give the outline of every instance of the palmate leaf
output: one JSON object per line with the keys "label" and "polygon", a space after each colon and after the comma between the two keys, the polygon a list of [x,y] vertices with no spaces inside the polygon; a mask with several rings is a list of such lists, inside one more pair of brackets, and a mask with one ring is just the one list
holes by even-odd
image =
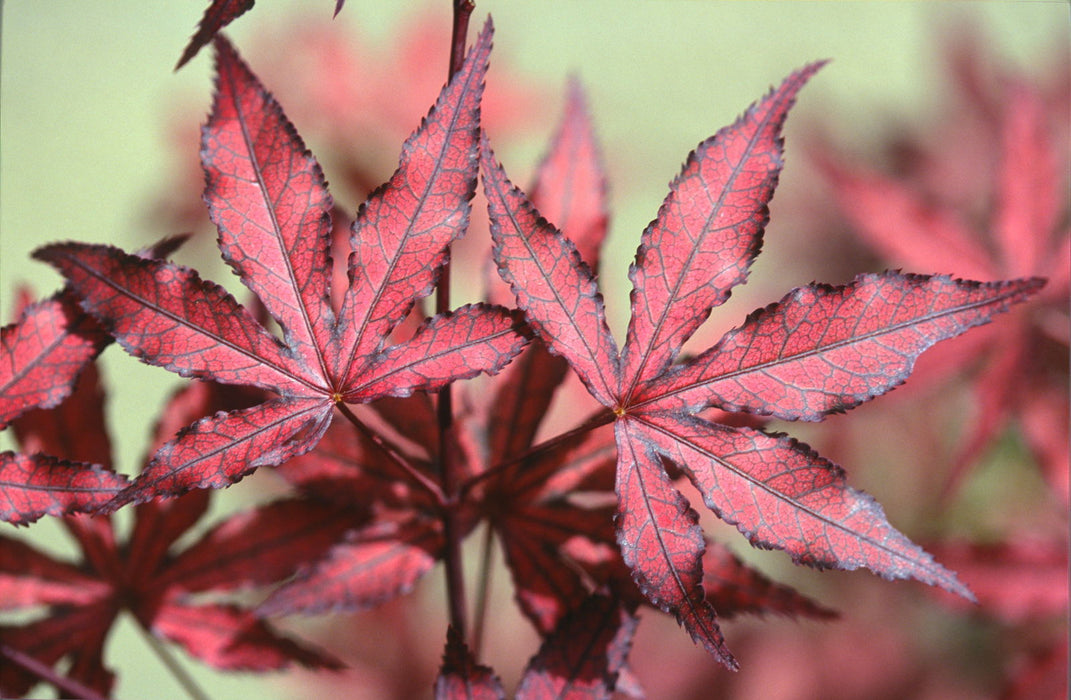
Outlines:
{"label": "palmate leaf", "polygon": [[217,80],[213,111],[203,131],[202,158],[206,173],[206,202],[218,228],[221,254],[282,328],[284,343],[267,331],[220,286],[200,279],[195,271],[168,262],[138,258],[111,247],[69,243],[46,246],[34,254],[61,270],[81,297],[84,308],[100,320],[124,348],[142,360],[188,376],[265,389],[279,395],[259,406],[200,419],[161,448],[141,476],[113,502],[112,506],[233,483],[260,466],[275,465],[313,448],[330,423],[334,405],[438,389],[455,380],[501,369],[525,344],[512,313],[498,307],[476,304],[429,320],[412,338],[385,348],[386,338],[420,298],[430,293],[450,242],[465,233],[478,165],[479,108],[493,31],[489,21],[464,62],[419,129],[405,143],[397,172],[363,204],[351,231],[347,286],[339,310],[331,307],[330,200],[320,169],[275,101],[222,37],[217,40]]}
{"label": "palmate leaf", "polygon": [[969,598],[971,594],[953,575],[891,526],[873,499],[848,487],[840,468],[784,436],[709,422],[693,414],[708,406],[812,421],[884,393],[902,382],[920,353],[940,339],[952,337],[1033,294],[1043,283],[1036,279],[987,284],[892,273],[863,276],[845,287],[806,286],[758,313],[699,358],[674,365],[682,345],[736,284],[742,283],[758,250],[782,162],[781,126],[800,88],[822,64],[813,64],[793,74],[733,124],[700,144],[688,158],[655,219],[645,231],[630,272],[632,312],[624,347],[618,354],[593,275],[569,240],[548,223],[508,178],[484,140],[483,173],[497,264],[534,331],[553,353],[563,356],[616,423],[618,509],[616,519],[618,545],[638,585],[648,600],[676,616],[694,638],[729,667],[735,668],[702,585],[704,541],[697,515],[666,474],[667,460],[688,475],[714,513],[737,526],[755,546],[785,550],[800,564],[847,569],[866,567],[887,578],[915,578]]}

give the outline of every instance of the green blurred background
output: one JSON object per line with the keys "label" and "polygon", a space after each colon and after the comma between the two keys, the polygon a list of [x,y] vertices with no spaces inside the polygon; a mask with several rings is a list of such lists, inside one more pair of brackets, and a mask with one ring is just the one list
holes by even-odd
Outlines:
{"label": "green blurred background", "polygon": [[[788,126],[789,159],[784,186],[806,186],[792,166],[792,133],[802,123],[821,121],[844,145],[865,147],[868,125],[883,125],[886,113],[924,121],[944,86],[936,72],[941,32],[962,22],[977,23],[997,53],[1022,66],[1069,31],[1066,2],[891,3],[514,0],[478,0],[476,23],[489,11],[497,24],[492,62],[508,60],[512,73],[556,90],[572,74],[586,85],[611,176],[612,229],[603,282],[611,308],[623,309],[627,293],[625,270],[642,229],[655,213],[668,183],[694,144],[727,123],[791,70],[817,58],[835,59],[806,88]],[[159,228],[151,219],[152,201],[167,189],[178,165],[171,134],[202,122],[212,93],[208,51],[177,73],[171,69],[207,4],[202,0],[147,2],[140,0],[9,0],[3,3],[0,130],[0,315],[10,322],[16,284],[28,284],[41,296],[59,288],[59,276],[27,256],[38,244],[65,239],[111,243],[131,250],[175,231]],[[161,396],[174,384],[172,374],[137,364],[113,347],[103,356],[111,392],[109,410],[120,470],[134,472]],[[119,698],[179,697],[180,692],[128,625],[113,635],[110,663],[120,671]],[[429,7],[441,12],[448,0],[429,3],[349,0],[335,22],[384,47],[403,18]],[[326,17],[333,11],[333,0],[263,0],[228,31],[242,52],[266,26],[278,37],[295,15]],[[291,697],[294,691],[273,676],[222,676],[190,662],[191,669],[213,697]],[[528,173],[560,110],[555,97],[526,136],[500,153],[511,172]],[[791,222],[778,221],[775,213],[766,245],[773,261],[757,271],[777,278],[780,291],[805,281],[777,261],[775,231],[791,232]],[[205,276],[223,282],[223,267],[205,260]],[[46,525],[29,531],[31,538],[50,537],[56,533]],[[10,437],[0,434],[0,448],[11,448]],[[246,51],[255,71],[256,55]]]}

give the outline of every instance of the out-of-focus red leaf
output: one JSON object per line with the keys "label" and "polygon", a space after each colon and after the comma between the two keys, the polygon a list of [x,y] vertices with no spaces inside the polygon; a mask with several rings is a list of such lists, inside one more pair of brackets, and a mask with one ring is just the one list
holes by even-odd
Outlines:
{"label": "out-of-focus red leaf", "polygon": [[43,554],[19,539],[0,536],[0,610],[10,610],[42,604],[81,605],[100,597],[107,587],[74,566],[54,559]]}
{"label": "out-of-focus red leaf", "polygon": [[489,667],[478,664],[473,655],[452,625],[447,632],[447,640],[440,672],[435,682],[434,690],[436,700],[504,700],[506,696],[500,680]]}
{"label": "out-of-focus red leaf", "polygon": [[[266,669],[283,667],[292,660],[312,666],[338,667],[334,659],[280,637],[246,608],[210,605],[203,609],[198,601],[184,598],[188,593],[227,594],[246,585],[275,583],[319,557],[347,526],[348,519],[338,517],[338,509],[311,502],[284,501],[234,516],[176,554],[172,547],[207,512],[209,491],[195,491],[174,499],[149,501],[135,507],[132,532],[125,542],[117,536],[109,515],[70,515],[62,521],[81,547],[81,561],[71,565],[39,551],[27,542],[0,537],[0,607],[17,614],[46,607],[46,616],[28,624],[0,628],[0,643],[48,667],[66,657],[65,676],[100,693],[110,693],[112,675],[102,664],[103,643],[119,612],[129,611],[149,630],[158,622],[170,637],[193,644],[205,644],[202,658],[222,668]],[[51,435],[72,435],[101,421],[86,421],[76,408],[102,411],[100,390],[90,370],[64,404],[24,424],[18,419],[19,436],[47,445]],[[197,383],[177,393],[166,406],[156,432],[156,441],[195,415],[233,402],[221,386]],[[0,693],[22,696],[39,678],[0,663]],[[53,447],[77,449],[78,441]],[[87,447],[98,450],[99,444],[89,440]],[[23,477],[20,483],[32,484],[34,480]],[[63,693],[67,684],[56,683]]]}
{"label": "out-of-focus red leaf", "polygon": [[729,619],[741,614],[757,614],[776,613],[794,617],[801,616],[823,619],[838,617],[836,612],[824,607],[786,586],[775,583],[759,571],[745,564],[724,545],[718,542],[708,540],[703,555],[703,583],[708,599],[721,618]]}
{"label": "out-of-focus red leaf", "polygon": [[1001,700],[1062,700],[1068,696],[1069,685],[1068,662],[1069,645],[1066,636],[1062,641],[1049,648],[1033,654],[1017,670],[1012,680],[1000,695]]}
{"label": "out-of-focus red leaf", "polygon": [[541,633],[548,634],[566,613],[586,597],[588,591],[575,565],[568,556],[567,543],[575,538],[596,539],[600,531],[609,531],[608,523],[612,513],[605,509],[583,509],[562,501],[527,505],[509,504],[509,515],[495,521],[514,583],[516,599],[523,612]]}
{"label": "out-of-focus red leaf", "polygon": [[260,615],[271,615],[298,612],[309,614],[331,611],[367,609],[410,591],[419,579],[434,565],[442,544],[438,521],[416,520],[406,523],[377,523],[351,534],[343,543],[335,545],[325,558],[290,582],[275,591],[259,608]]}
{"label": "out-of-focus red leaf", "polygon": [[603,596],[592,596],[579,608],[563,620],[557,629],[544,640],[539,652],[528,664],[517,692],[517,700],[536,700],[544,698],[580,699],[610,698],[614,690],[619,672],[625,663],[638,620],[613,599]]}
{"label": "out-of-focus red leaf", "polygon": [[975,332],[972,339],[937,348],[921,365],[914,385],[939,392],[949,380],[971,372],[974,396],[945,486],[945,495],[955,494],[967,475],[1005,430],[1016,424],[1026,435],[1029,449],[1066,503],[1068,421],[1051,418],[1066,413],[1069,322],[1067,308],[1071,247],[1068,213],[1066,151],[1071,129],[1071,93],[1066,55],[1044,59],[1049,76],[1026,75],[1003,64],[991,50],[992,45],[968,26],[942,36],[942,46],[950,47],[945,58],[948,97],[925,131],[870,135],[892,158],[882,167],[845,157],[826,139],[817,139],[808,153],[831,187],[833,206],[823,206],[810,227],[822,231],[842,229],[877,252],[887,264],[988,280],[1004,277],[1037,276],[1049,279],[1030,307],[1013,313],[1017,327]]}
{"label": "out-of-focus red leaf", "polygon": [[833,178],[834,185],[845,201],[851,201],[854,223],[865,223],[868,238],[888,260],[901,260],[910,268],[925,272],[947,271],[955,275],[984,280],[994,279],[997,274],[991,263],[977,247],[969,230],[953,213],[934,207],[893,179],[874,173],[859,174],[850,172],[831,161],[824,164],[827,177]]}
{"label": "out-of-focus red leaf", "polygon": [[1066,543],[1039,540],[1035,537],[1022,537],[1002,543],[985,545],[954,541],[943,543],[935,547],[942,559],[955,568],[976,594],[981,609],[1010,623],[1019,623],[1049,616],[1066,614],[1068,610],[1068,553]]}
{"label": "out-of-focus red leaf", "polygon": [[[53,665],[65,655],[76,650],[84,659],[100,662],[105,633],[115,613],[114,602],[99,599],[87,605],[58,607],[53,615],[19,627],[0,626],[0,642],[26,654],[43,664]],[[41,679],[14,664],[0,664],[0,691],[12,697],[23,697]],[[86,667],[87,676],[71,676],[103,694],[110,694],[113,679],[112,674],[99,665]]]}
{"label": "out-of-focus red leaf", "polygon": [[607,198],[607,180],[599,148],[584,92],[578,80],[571,80],[567,86],[566,99],[562,116],[549,148],[538,168],[530,194],[532,203],[548,220],[573,241],[581,258],[597,271],[601,248],[607,232],[609,217]]}
{"label": "out-of-focus red leaf", "polygon": [[162,607],[152,622],[152,632],[180,645],[192,656],[215,668],[226,670],[259,671],[277,670],[296,664],[311,668],[338,669],[344,665],[327,653],[298,643],[275,632],[250,611],[231,606],[217,605],[205,605],[189,606],[170,601]]}
{"label": "out-of-focus red leaf", "polygon": [[33,408],[54,408],[72,392],[76,379],[85,367],[111,341],[94,320],[78,308],[75,299],[67,293],[60,293],[49,299],[31,305],[25,309],[17,322],[0,328],[0,428],[7,426],[13,419]]}
{"label": "out-of-focus red leaf", "polygon": [[158,580],[158,585],[170,585],[189,592],[230,590],[252,585],[264,585],[283,580],[294,574],[299,564],[314,561],[343,535],[350,524],[343,511],[312,500],[289,499],[275,502],[231,516],[177,556]]}
{"label": "out-of-focus red leaf", "polygon": [[[55,408],[33,410],[19,416],[11,425],[23,453],[43,453],[66,460],[94,463],[110,470],[113,466],[111,460],[111,445],[104,416],[105,408],[104,396],[96,363],[90,362],[78,378],[73,392]],[[69,429],[74,425],[80,426],[76,432]]]}

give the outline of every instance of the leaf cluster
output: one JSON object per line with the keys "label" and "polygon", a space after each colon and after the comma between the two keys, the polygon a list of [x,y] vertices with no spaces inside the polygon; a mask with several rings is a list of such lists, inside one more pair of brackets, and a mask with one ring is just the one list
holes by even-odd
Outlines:
{"label": "leaf cluster", "polygon": [[[783,159],[782,126],[800,90],[822,64],[799,69],[689,155],[635,252],[628,333],[620,346],[609,330],[596,271],[607,222],[605,177],[581,89],[571,85],[563,117],[529,195],[511,183],[481,125],[481,103],[493,32],[489,19],[421,124],[403,144],[398,169],[342,227],[319,165],[272,95],[218,30],[253,3],[215,2],[179,65],[211,40],[216,50],[216,91],[201,143],[206,205],[219,233],[219,252],[252,295],[246,305],[190,268],[169,261],[171,243],[135,255],[100,244],[54,243],[34,253],[62,273],[69,286],[49,300],[29,305],[0,341],[0,420],[15,427],[23,450],[0,454],[0,518],[17,525],[59,515],[84,551],[80,564],[61,563],[14,538],[0,538],[0,589],[9,608],[49,607],[46,618],[0,631],[0,654],[25,661],[0,678],[4,693],[25,693],[37,677],[29,670],[71,656],[68,681],[108,694],[114,680],[102,661],[103,642],[118,612],[126,610],[147,630],[217,668],[266,670],[293,663],[332,668],[334,658],[279,636],[264,619],[275,615],[363,610],[409,592],[437,561],[445,561],[452,606],[462,612],[463,590],[454,578],[460,542],[483,525],[501,542],[520,609],[543,639],[517,690],[518,697],[609,696],[617,687],[639,692],[627,660],[639,608],[649,606],[673,615],[696,641],[729,669],[738,667],[720,632],[718,617],[765,612],[828,617],[832,612],[763,576],[705,535],[681,484],[691,482],[706,507],[760,548],[783,550],[797,563],[819,568],[867,568],[886,578],[911,578],[972,598],[959,579],[892,526],[873,498],[848,486],[843,470],[802,443],[764,427],[768,418],[815,421],[865,402],[902,384],[920,353],[1038,292],[1039,278],[987,283],[892,272],[862,275],[845,286],[808,285],[753,313],[712,347],[692,358],[680,358],[682,345],[746,277],[759,250]],[[133,479],[114,471],[100,421],[101,393],[91,362],[110,341],[145,362],[197,380],[165,406],[152,454]],[[487,302],[445,309],[451,244],[466,233],[479,177],[488,203],[493,247],[489,261],[501,279],[488,283]],[[294,496],[229,517],[183,548],[174,543],[206,513],[208,495],[263,467],[286,479]],[[437,696],[503,697],[503,685],[479,662],[461,612],[448,632]],[[260,604],[204,603],[202,598],[270,584],[272,591]],[[561,433],[547,427],[548,408],[559,393],[581,406]],[[129,506],[136,516],[131,536],[119,544],[109,514]],[[438,314],[424,309],[434,291]]]}

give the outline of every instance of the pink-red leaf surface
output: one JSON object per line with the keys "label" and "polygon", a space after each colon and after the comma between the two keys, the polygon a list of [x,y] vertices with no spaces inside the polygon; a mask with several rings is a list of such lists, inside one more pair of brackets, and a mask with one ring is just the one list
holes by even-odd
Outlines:
{"label": "pink-red leaf surface", "polygon": [[71,393],[76,379],[85,366],[98,354],[110,340],[94,320],[78,308],[76,301],[70,294],[60,293],[49,299],[27,306],[17,322],[0,329],[0,429],[16,417],[33,408],[53,408]]}
{"label": "pink-red leaf surface", "polygon": [[840,468],[784,436],[711,423],[692,414],[707,407],[814,421],[888,391],[904,380],[918,355],[939,340],[954,336],[1035,293],[1042,284],[1036,279],[990,284],[891,273],[863,276],[846,287],[805,286],[752,317],[699,358],[674,365],[683,343],[744,278],[759,247],[782,162],[781,127],[798,91],[821,64],[813,64],[793,74],[734,123],[703,143],[689,156],[655,219],[644,233],[632,269],[631,321],[620,355],[610,333],[595,279],[572,243],[544,219],[521,191],[512,186],[485,141],[482,167],[497,265],[534,331],[553,352],[564,357],[607,411],[605,422],[616,420],[618,509],[616,521],[620,550],[642,592],[656,605],[675,614],[697,642],[733,667],[702,584],[704,540],[696,514],[666,474],[667,461],[683,470],[701,492],[708,507],[741,530],[755,546],[786,550],[799,564],[850,569],[864,566],[887,578],[916,578],[970,598],[970,592],[950,573],[891,526],[873,499],[848,487]]}
{"label": "pink-red leaf surface", "polygon": [[371,608],[411,590],[419,579],[434,565],[442,544],[437,521],[415,520],[405,523],[377,523],[355,532],[343,542],[335,545],[324,559],[275,592],[260,608],[262,615],[299,612],[313,614],[328,611],[353,611]]}
{"label": "pink-red leaf surface", "polygon": [[603,596],[592,596],[570,615],[562,620],[561,625],[545,640],[538,653],[528,664],[516,695],[519,700],[538,700],[542,698],[581,699],[611,698],[619,673],[624,666],[638,620],[613,599]]}
{"label": "pink-red leaf surface", "polygon": [[0,454],[0,520],[17,524],[27,524],[45,515],[57,516],[93,510],[113,499],[128,483],[126,477],[104,469],[98,465],[68,461],[41,454],[28,455],[6,451]]}
{"label": "pink-red leaf surface", "polygon": [[962,282],[942,275],[931,277],[886,273],[879,275],[862,275],[848,285],[835,288],[817,284],[798,288],[781,301],[751,315],[741,327],[726,334],[718,344],[681,368],[646,386],[642,394],[656,396],[652,403],[660,408],[694,411],[714,404],[724,409],[792,419],[818,420],[831,413],[847,410],[904,382],[919,354],[940,340],[958,335],[1041,288],[1042,280],[987,283]]}
{"label": "pink-red leaf surface", "polygon": [[745,281],[749,265],[760,250],[763,230],[769,218],[767,206],[781,172],[783,147],[780,132],[788,111],[801,87],[823,64],[813,64],[789,76],[778,89],[750,108],[736,123],[701,143],[688,158],[660,208],[657,219],[646,228],[629,275],[633,282],[632,313],[623,355],[624,393],[631,394],[633,387],[662,373],[674,360],[682,345],[708,316],[711,308],[726,301],[732,287]]}
{"label": "pink-red leaf surface", "polygon": [[816,603],[787,586],[775,583],[762,573],[743,562],[724,544],[708,540],[703,555],[703,583],[708,599],[721,617],[727,619],[745,613],[759,614],[776,613],[791,616],[804,616],[821,619],[837,618],[837,613]]}
{"label": "pink-red leaf surface", "polygon": [[40,249],[36,256],[55,265],[75,286],[85,309],[101,320],[124,348],[142,360],[188,376],[269,390],[279,396],[259,406],[203,418],[162,447],[142,475],[112,504],[229,485],[260,466],[275,465],[312,449],[330,423],[334,405],[438,389],[455,380],[501,369],[525,343],[510,312],[497,307],[474,305],[431,320],[410,340],[387,348],[387,338],[420,298],[430,293],[450,242],[464,233],[477,175],[480,101],[493,32],[489,23],[419,129],[405,143],[398,172],[361,207],[350,236],[349,281],[337,314],[331,303],[330,200],[321,171],[276,102],[225,40],[217,38],[217,87],[212,113],[203,131],[202,154],[210,215],[219,228],[220,253],[283,329],[283,341],[276,338],[220,286],[201,280],[195,271],[161,260],[146,260],[106,246],[59,244]]}
{"label": "pink-red leaf surface", "polygon": [[439,675],[436,680],[434,690],[436,700],[504,700],[506,696],[500,680],[489,667],[477,663],[473,654],[452,626],[447,630],[447,640]]}

